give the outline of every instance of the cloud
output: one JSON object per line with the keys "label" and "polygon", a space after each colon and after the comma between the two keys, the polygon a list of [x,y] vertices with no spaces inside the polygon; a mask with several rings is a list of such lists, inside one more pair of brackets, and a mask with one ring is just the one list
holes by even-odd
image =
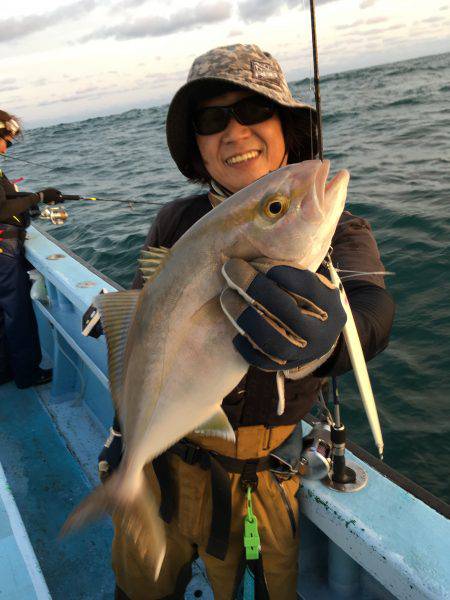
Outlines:
{"label": "cloud", "polygon": [[6,78],[0,79],[0,89],[2,93],[4,93],[17,90],[21,87],[17,79],[12,77],[10,77]]}
{"label": "cloud", "polygon": [[111,12],[116,12],[117,10],[121,10],[129,8],[135,8],[139,6],[140,6],[146,2],[146,0],[121,0],[113,5],[111,8]]}
{"label": "cloud", "polygon": [[374,5],[377,1],[378,0],[362,0],[364,1],[360,2],[360,8],[363,9],[369,8]]}
{"label": "cloud", "polygon": [[204,25],[221,22],[227,19],[231,16],[232,6],[230,2],[225,0],[221,0],[213,4],[207,4],[203,2],[192,8],[187,9],[183,9],[169,17],[163,17],[157,16],[144,18],[131,22],[126,22],[116,26],[100,29],[82,39],[86,41],[93,39],[113,37],[118,40],[125,40],[148,37],[156,37],[168,35],[178,32],[196,29]]}
{"label": "cloud", "polygon": [[387,21],[391,18],[389,16],[385,15],[386,16],[381,16],[370,18],[372,19],[366,19],[365,22],[364,20],[365,24],[374,24]]}
{"label": "cloud", "polygon": [[353,29],[358,26],[364,24],[364,20],[358,20],[351,23],[344,24],[338,25],[336,25],[336,29],[342,30],[349,29]]}
{"label": "cloud", "polygon": [[12,84],[0,84],[0,88],[2,92],[3,93],[13,91],[20,89],[21,86],[20,85],[15,83],[10,83]]}
{"label": "cloud", "polygon": [[285,3],[282,3],[277,0],[246,0],[238,4],[238,9],[240,17],[246,22],[264,21],[265,20],[280,10]]}
{"label": "cloud", "polygon": [[[154,8],[155,0],[119,0],[112,5],[110,11],[112,14],[118,10],[125,10],[131,8],[136,8],[145,4],[149,1],[152,5],[153,10]],[[172,0],[158,0],[166,9],[168,5],[172,4]]]}
{"label": "cloud", "polygon": [[0,42],[7,42],[25,37],[34,33],[39,32],[63,21],[76,18],[84,15],[94,9],[96,5],[96,0],[79,0],[78,2],[62,7],[46,13],[35,15],[29,15],[19,18],[14,18],[4,19],[0,21]]}
{"label": "cloud", "polygon": [[[279,0],[244,0],[238,3],[238,12],[240,17],[247,23],[253,22],[262,21],[279,12],[285,6],[290,9],[298,7],[302,10],[306,5],[300,0],[285,0],[284,2]],[[337,1],[335,0],[316,0],[317,5],[321,5]]]}
{"label": "cloud", "polygon": [[42,107],[60,103],[68,103],[94,97],[97,98],[111,93],[110,89],[105,90],[99,86],[91,86],[75,91],[73,94],[60,97],[53,94],[51,99],[45,100],[38,103],[37,102],[37,106]]}
{"label": "cloud", "polygon": [[49,82],[49,80],[45,78],[41,77],[31,82],[31,85],[34,87],[41,87],[48,84]]}
{"label": "cloud", "polygon": [[422,20],[423,23],[434,23],[441,22],[441,17],[437,16],[432,16]]}
{"label": "cloud", "polygon": [[[367,30],[361,30],[361,25],[372,25],[389,21],[389,16],[379,16],[381,17],[376,17],[369,19],[360,19],[351,23],[336,25],[336,29],[343,30],[349,29],[353,30],[357,33],[356,29],[360,29],[359,33],[366,33]],[[384,31],[380,27],[377,31]],[[390,27],[385,29],[386,31],[390,29]]]}

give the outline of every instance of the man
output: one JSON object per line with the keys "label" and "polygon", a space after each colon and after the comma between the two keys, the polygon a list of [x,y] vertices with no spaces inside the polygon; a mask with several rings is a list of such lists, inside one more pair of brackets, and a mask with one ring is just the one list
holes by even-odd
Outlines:
{"label": "man", "polygon": [[[222,407],[236,432],[236,443],[192,434],[168,450],[153,466],[147,464],[147,475],[156,494],[161,493],[161,515],[166,523],[167,551],[157,582],[151,580],[151,547],[144,557],[116,520],[112,560],[117,582],[116,598],[132,599],[181,598],[190,576],[190,564],[197,555],[203,559],[216,600],[234,599],[243,571],[243,519],[246,507],[245,489],[252,488],[253,510],[259,522],[265,582],[270,599],[296,599],[298,540],[298,475],[278,481],[269,470],[266,457],[292,434],[298,422],[311,409],[325,376],[341,374],[352,367],[340,332],[345,321],[336,290],[321,277],[307,271],[293,270],[291,285],[303,285],[302,295],[307,299],[320,297],[335,317],[320,324],[320,339],[325,341],[326,352],[313,338],[309,345],[309,360],[305,362],[303,352],[281,343],[258,314],[239,320],[241,330],[232,343],[251,366],[242,382],[223,400]],[[168,147],[179,169],[189,180],[209,185],[209,192],[175,200],[160,209],[144,245],[171,247],[195,222],[231,194],[288,163],[315,158],[317,142],[314,109],[293,99],[277,61],[256,46],[238,45],[214,49],[194,60],[186,83],[171,101],[167,118]],[[366,275],[345,283],[367,359],[372,357],[386,346],[393,318],[393,304],[380,275]],[[375,242],[367,222],[344,211],[333,239],[333,258],[341,268],[367,273],[384,271]],[[111,470],[120,458],[120,415],[116,416],[114,440],[101,452],[102,468]],[[276,373],[283,369],[286,376],[286,406],[283,415],[277,415]],[[261,273],[258,284],[264,301],[265,290],[269,283]],[[280,352],[295,357],[285,369]],[[142,277],[137,273],[133,287],[143,286]],[[218,462],[214,472],[204,466]],[[289,281],[283,293],[288,301]]]}
{"label": "man", "polygon": [[[29,209],[41,200],[48,204],[54,204],[60,195],[58,190],[50,189],[25,197],[7,199],[6,194],[15,192],[16,188],[0,169],[0,384],[13,380],[19,389],[47,383],[52,379],[52,369],[43,369],[39,366],[42,358],[36,321],[30,296],[30,282],[27,271],[28,266],[24,254],[24,244],[26,229],[30,222]],[[21,132],[21,128],[17,118],[0,109],[0,154],[4,154]]]}

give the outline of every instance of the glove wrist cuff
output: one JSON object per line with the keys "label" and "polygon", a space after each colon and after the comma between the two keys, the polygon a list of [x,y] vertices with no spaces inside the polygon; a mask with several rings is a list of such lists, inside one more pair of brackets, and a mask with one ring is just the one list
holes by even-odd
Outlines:
{"label": "glove wrist cuff", "polygon": [[306,364],[300,366],[296,368],[284,371],[286,378],[293,380],[297,380],[303,378],[308,375],[312,373],[328,360],[333,353],[337,345],[339,337],[328,352],[321,357],[317,359]]}

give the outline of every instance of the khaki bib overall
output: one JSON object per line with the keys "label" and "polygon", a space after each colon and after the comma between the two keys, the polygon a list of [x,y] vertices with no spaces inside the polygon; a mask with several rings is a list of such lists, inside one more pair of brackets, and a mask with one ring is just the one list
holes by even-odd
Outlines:
{"label": "khaki bib overall", "polygon": [[[171,474],[175,484],[176,508],[174,517],[169,524],[165,524],[167,539],[167,550],[159,578],[155,583],[149,574],[150,570],[132,542],[115,526],[112,556],[117,585],[124,594],[117,593],[117,597],[133,600],[159,600],[167,598],[183,598],[184,590],[190,578],[192,560],[198,555],[204,562],[215,600],[232,600],[237,583],[236,579],[243,554],[243,522],[246,511],[246,498],[239,481],[241,475],[230,473],[232,509],[232,516],[228,551],[224,561],[208,555],[205,551],[210,531],[212,510],[210,472],[197,465],[186,464],[177,455],[169,455]],[[289,480],[278,483],[269,470],[258,472],[258,488],[252,493],[253,510],[257,518],[265,573],[270,596],[275,600],[296,600],[298,545],[298,503],[295,495],[299,486],[299,477],[295,476]],[[236,444],[219,439],[191,434],[189,440],[204,448],[228,456],[241,459],[259,458],[267,455],[284,441],[294,429],[292,425],[269,428],[260,425],[239,428],[236,432]],[[152,468],[149,464],[146,471],[158,502],[160,498],[160,490]],[[283,487],[295,518],[295,530],[281,493],[279,485]]]}

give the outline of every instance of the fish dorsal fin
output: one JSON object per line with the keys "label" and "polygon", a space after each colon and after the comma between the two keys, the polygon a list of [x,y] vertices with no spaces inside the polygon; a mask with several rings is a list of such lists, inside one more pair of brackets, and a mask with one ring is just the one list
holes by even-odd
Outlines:
{"label": "fish dorsal fin", "polygon": [[94,303],[99,310],[103,329],[106,338],[108,350],[108,363],[110,388],[115,406],[118,408],[122,400],[123,373],[125,349],[129,330],[141,290],[131,290],[99,295],[95,298]]}
{"label": "fish dorsal fin", "polygon": [[170,250],[164,247],[153,247],[149,246],[147,250],[142,251],[138,260],[139,268],[146,283],[156,275],[170,255]]}
{"label": "fish dorsal fin", "polygon": [[212,417],[195,429],[195,433],[205,436],[217,437],[234,442],[235,440],[235,433],[226,415],[220,406],[217,412]]}

